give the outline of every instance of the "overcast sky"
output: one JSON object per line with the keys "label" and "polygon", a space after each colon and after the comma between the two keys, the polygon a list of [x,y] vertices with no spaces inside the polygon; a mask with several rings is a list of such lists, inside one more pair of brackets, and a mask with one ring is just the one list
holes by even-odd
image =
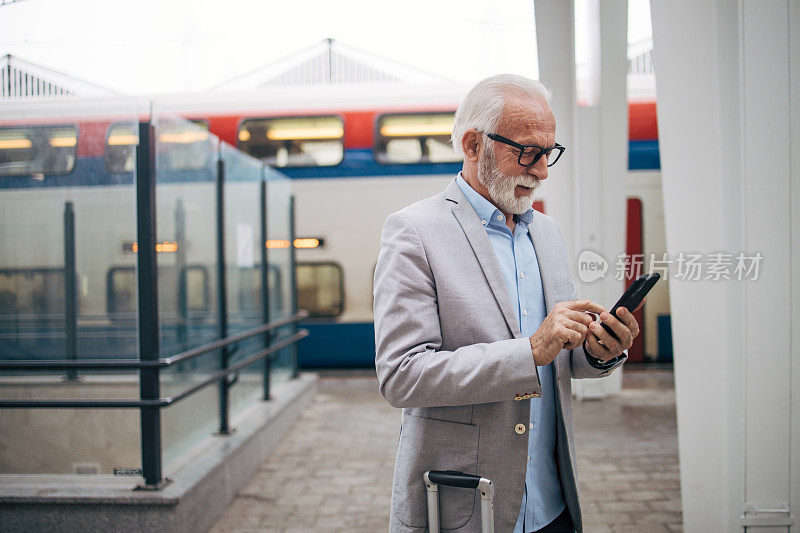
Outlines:
{"label": "overcast sky", "polygon": [[[127,94],[138,94],[200,91],[315,44],[328,37],[354,47],[463,82],[473,82],[499,72],[513,72],[533,77],[537,75],[533,0],[405,0],[398,2],[367,0],[295,0],[291,1],[203,0],[26,0],[0,8],[0,54],[9,54]],[[630,43],[650,36],[648,0],[630,0]]]}

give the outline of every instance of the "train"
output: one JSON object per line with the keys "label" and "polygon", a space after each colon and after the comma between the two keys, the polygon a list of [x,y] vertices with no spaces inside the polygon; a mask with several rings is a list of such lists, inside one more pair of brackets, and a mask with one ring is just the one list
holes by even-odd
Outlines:
{"label": "train", "polygon": [[[161,143],[168,147],[159,157],[159,293],[162,315],[163,351],[174,353],[187,345],[187,322],[194,341],[213,338],[215,295],[212,289],[214,266],[214,189],[216,138],[279,171],[289,179],[296,206],[296,290],[298,306],[311,314],[302,325],[311,335],[299,344],[299,363],[304,368],[368,367],[374,365],[374,332],[372,318],[372,279],[379,249],[382,224],[389,213],[442,190],[462,167],[449,142],[454,112],[469,87],[463,85],[371,87],[329,86],[224,94],[168,95],[137,104],[67,105],[59,120],[42,104],[39,113],[26,111],[24,120],[7,120],[14,108],[0,109],[0,249],[13,251],[0,255],[0,358],[63,358],[59,326],[64,306],[62,229],[66,202],[74,212],[77,229],[80,354],[135,354],[135,200],[133,193],[138,120],[147,114],[158,123]],[[641,217],[629,219],[628,236],[659,226],[660,176],[655,101],[629,102],[629,196],[638,203]],[[228,287],[230,313],[242,328],[259,320],[253,293],[261,288],[255,269],[239,265],[235,284]],[[232,187],[225,200],[253,230],[258,214],[246,199],[258,194],[255,183],[243,182]],[[271,308],[284,309],[292,291],[279,268],[270,268]],[[648,303],[654,315],[668,313],[665,299]],[[663,250],[663,236],[654,235],[644,249]],[[546,212],[548,197],[546,184],[535,207]],[[284,252],[277,243],[269,256]]]}

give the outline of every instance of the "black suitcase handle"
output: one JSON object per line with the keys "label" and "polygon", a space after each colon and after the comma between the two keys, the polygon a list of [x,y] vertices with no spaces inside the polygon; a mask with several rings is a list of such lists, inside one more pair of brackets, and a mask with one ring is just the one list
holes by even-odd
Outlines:
{"label": "black suitcase handle", "polygon": [[460,472],[447,470],[448,471],[431,471],[428,473],[428,477],[431,482],[438,485],[463,488],[477,489],[482,476],[473,475]]}
{"label": "black suitcase handle", "polygon": [[429,471],[424,473],[423,480],[426,486],[428,510],[428,525],[431,533],[439,533],[439,485],[445,486],[472,489],[478,489],[481,494],[481,523],[482,533],[494,533],[494,486],[491,480],[479,476],[456,471],[447,470],[445,471]]}

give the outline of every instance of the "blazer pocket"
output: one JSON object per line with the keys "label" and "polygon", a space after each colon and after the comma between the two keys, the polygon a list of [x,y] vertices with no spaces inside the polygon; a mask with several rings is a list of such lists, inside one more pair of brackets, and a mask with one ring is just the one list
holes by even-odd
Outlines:
{"label": "blazer pocket", "polygon": [[[427,501],[425,485],[422,476],[427,470],[454,470],[477,475],[478,449],[480,427],[473,425],[405,415],[403,421],[395,470],[395,478],[393,486],[393,510],[397,519],[408,527],[423,528],[427,526]],[[468,523],[474,512],[477,490],[448,487],[439,487],[440,523],[442,529],[458,529]]]}

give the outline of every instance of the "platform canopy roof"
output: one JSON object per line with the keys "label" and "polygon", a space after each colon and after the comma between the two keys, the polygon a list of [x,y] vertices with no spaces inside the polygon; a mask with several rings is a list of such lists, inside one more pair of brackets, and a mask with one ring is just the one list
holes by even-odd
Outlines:
{"label": "platform canopy roof", "polygon": [[453,82],[450,79],[340,43],[332,39],[325,39],[319,43],[215,86],[210,90],[244,90],[325,85],[342,85],[349,84],[364,85],[385,84],[432,83]]}
{"label": "platform canopy roof", "polygon": [[79,79],[68,74],[26,61],[10,54],[0,56],[0,101],[52,98],[56,98],[76,96],[102,96],[118,94],[116,91]]}

